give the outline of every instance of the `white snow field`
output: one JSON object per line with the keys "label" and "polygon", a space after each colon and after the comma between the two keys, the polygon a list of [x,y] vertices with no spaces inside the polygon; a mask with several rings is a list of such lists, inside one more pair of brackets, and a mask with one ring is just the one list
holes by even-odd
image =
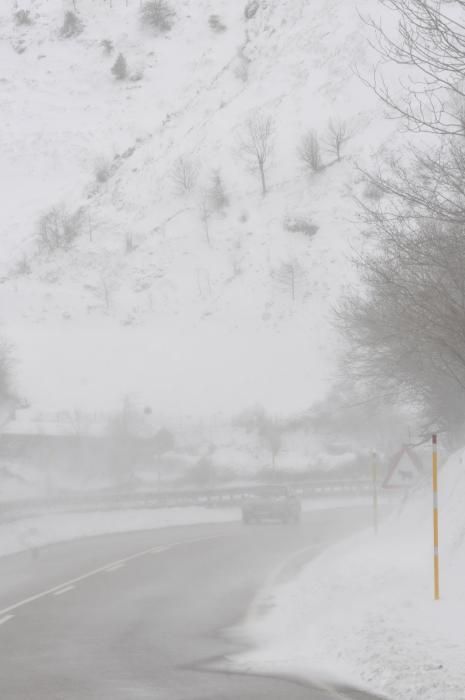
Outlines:
{"label": "white snow field", "polygon": [[433,578],[432,492],[430,484],[425,484],[383,522],[378,537],[371,531],[352,537],[318,555],[291,581],[273,583],[260,594],[246,623],[237,632],[252,648],[236,661],[239,667],[261,672],[268,671],[290,673],[313,680],[351,682],[387,696],[393,700],[458,700],[465,695],[465,649],[465,532],[463,514],[465,498],[465,451],[461,450],[449,459],[440,472],[440,533],[441,601],[433,601]]}
{"label": "white snow field", "polygon": [[[338,342],[328,317],[342,287],[354,277],[348,259],[359,231],[353,195],[364,193],[356,163],[366,164],[389,138],[391,145],[398,125],[384,118],[382,108],[356,75],[355,67],[369,72],[371,60],[359,14],[374,9],[370,0],[262,0],[254,17],[245,19],[245,0],[171,0],[177,15],[171,32],[155,34],[140,25],[139,0],[78,0],[74,5],[84,30],[69,39],[60,35],[65,9],[74,9],[72,0],[4,0],[0,9],[0,99],[2,114],[0,178],[2,185],[0,320],[2,331],[17,346],[19,386],[32,403],[48,409],[113,407],[129,392],[162,405],[167,413],[232,410],[258,402],[279,414],[302,409],[325,394],[332,377]],[[242,162],[239,145],[247,120],[258,111],[274,120],[273,152],[267,170],[269,193],[262,198],[259,178]],[[70,249],[48,252],[38,247],[38,219],[52,208],[64,206],[70,214],[81,209],[81,228]],[[297,153],[301,137],[311,128],[319,132],[324,168],[316,174],[305,173]],[[324,142],[328,119],[346,121],[352,135],[337,163]],[[229,205],[205,215],[204,203],[215,172],[220,171]],[[195,176],[191,191],[179,192],[171,176],[179,157],[192,166]],[[117,81],[110,72],[119,52],[127,58],[128,78]],[[29,10],[31,23],[18,25],[13,14],[17,8]],[[296,219],[318,227],[314,235],[293,229]],[[208,20],[213,13],[220,17],[226,31],[213,31]],[[95,176],[103,163],[104,182]]]}

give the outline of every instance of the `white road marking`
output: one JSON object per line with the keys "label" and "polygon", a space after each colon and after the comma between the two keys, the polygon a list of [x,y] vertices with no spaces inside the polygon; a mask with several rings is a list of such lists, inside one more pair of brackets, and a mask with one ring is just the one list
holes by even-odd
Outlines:
{"label": "white road marking", "polygon": [[71,579],[51,588],[26,598],[5,608],[0,610],[0,619],[12,611],[69,587],[73,586],[77,583],[90,578],[98,574],[106,571],[114,565],[131,561],[153,553],[159,553],[180,545],[198,542],[211,539],[216,539],[228,536],[229,535],[213,535],[174,542],[167,545],[153,547],[134,554],[122,559],[111,562],[104,565],[75,578]]}
{"label": "white road marking", "polygon": [[106,569],[106,572],[109,573],[116,571],[124,567],[126,565],[122,562],[119,562]]}
{"label": "white road marking", "polygon": [[54,591],[53,595],[58,596],[62,595],[74,589],[76,587],[73,585],[69,585],[67,586],[60,589],[61,590]]}
{"label": "white road marking", "polygon": [[2,625],[9,621],[10,620],[15,616],[13,615],[7,615],[1,618],[0,619],[0,625]]}

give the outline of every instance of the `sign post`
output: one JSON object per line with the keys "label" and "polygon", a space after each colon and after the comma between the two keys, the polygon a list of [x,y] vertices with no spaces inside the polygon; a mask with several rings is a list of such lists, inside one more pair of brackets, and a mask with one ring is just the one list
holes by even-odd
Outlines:
{"label": "sign post", "polygon": [[440,600],[439,574],[439,534],[438,501],[438,470],[437,447],[437,434],[432,434],[432,473],[433,485],[433,519],[434,541],[434,596],[435,600]]}

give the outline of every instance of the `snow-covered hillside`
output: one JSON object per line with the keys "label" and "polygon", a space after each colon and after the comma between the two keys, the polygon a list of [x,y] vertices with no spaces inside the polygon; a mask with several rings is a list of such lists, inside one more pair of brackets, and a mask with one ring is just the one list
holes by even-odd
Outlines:
{"label": "snow-covered hillside", "polygon": [[[55,407],[116,403],[124,394],[134,393],[173,412],[240,408],[258,401],[276,413],[304,408],[324,393],[333,372],[336,341],[328,316],[351,272],[347,257],[357,231],[353,189],[362,190],[355,166],[380,148],[396,126],[384,120],[374,96],[355,75],[354,65],[363,70],[371,63],[359,13],[374,9],[370,0],[261,0],[253,17],[245,18],[245,3],[226,0],[171,0],[177,14],[171,31],[158,34],[141,25],[138,0],[17,0],[3,3],[0,13],[0,97],[2,112],[0,176],[2,183],[0,322],[17,347],[20,385],[34,403]],[[239,150],[248,118],[258,113],[274,118],[273,149],[267,170],[269,193],[262,198],[258,174],[250,172]],[[38,219],[55,207],[64,207],[69,215],[80,210],[79,232],[69,250],[39,250]],[[309,176],[297,155],[300,139],[310,129],[318,130],[325,169]],[[352,135],[339,163],[323,145],[328,120],[345,120]],[[74,8],[84,28],[76,37],[61,37],[64,13]],[[210,204],[214,175],[219,172],[229,204],[217,210]],[[182,192],[173,175],[182,159],[192,173],[192,187]],[[119,52],[127,59],[128,76],[116,81],[111,71]],[[30,23],[17,24],[14,11],[29,10]],[[312,234],[295,230],[295,220],[314,226]],[[221,30],[212,28],[211,15],[218,15]]]}

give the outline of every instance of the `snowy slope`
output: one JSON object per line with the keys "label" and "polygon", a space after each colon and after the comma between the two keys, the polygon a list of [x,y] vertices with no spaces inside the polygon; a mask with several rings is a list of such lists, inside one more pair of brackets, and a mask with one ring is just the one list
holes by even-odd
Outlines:
{"label": "snowy slope", "polygon": [[[5,203],[0,230],[2,277],[0,321],[19,349],[21,386],[34,402],[55,407],[117,402],[123,394],[132,392],[162,402],[168,412],[205,410],[205,395],[210,396],[208,410],[235,409],[259,401],[275,413],[301,409],[323,394],[333,373],[336,339],[329,322],[330,309],[351,274],[347,257],[358,228],[351,192],[357,186],[355,162],[367,160],[393,131],[393,124],[384,122],[375,99],[354,74],[354,64],[366,69],[370,64],[358,11],[374,7],[368,0],[263,0],[254,18],[245,20],[243,4],[222,0],[177,0],[175,27],[165,35],[155,35],[140,25],[137,0],[77,1],[77,10],[85,28],[79,36],[65,39],[59,33],[64,10],[74,4],[55,0],[21,0],[19,7],[30,9],[32,25],[17,27],[13,17],[14,1],[0,10],[0,97],[4,119],[1,135],[3,157],[0,168]],[[262,199],[257,175],[248,171],[237,150],[246,120],[258,110],[275,119],[274,154],[268,172],[270,192]],[[296,151],[303,133],[312,127],[323,134],[329,118],[347,120],[354,133],[339,164],[327,151],[322,156],[328,167],[312,177],[303,172]],[[82,232],[69,251],[37,252],[37,221],[43,213],[60,204],[84,212]],[[206,233],[202,207],[215,170],[220,170],[230,203],[223,213],[211,212]],[[179,157],[189,160],[198,172],[193,191],[179,195],[170,176]],[[319,227],[314,237],[286,230],[286,220],[301,216]],[[109,72],[119,51],[126,55],[129,79],[116,81]],[[95,167],[103,158],[111,175],[106,182],[96,182]],[[213,33],[208,21],[211,14],[219,15],[227,31]],[[105,56],[102,40],[112,41],[114,53]],[[53,372],[59,379],[52,393],[47,378]],[[290,266],[296,278],[293,293],[287,276]]]}

